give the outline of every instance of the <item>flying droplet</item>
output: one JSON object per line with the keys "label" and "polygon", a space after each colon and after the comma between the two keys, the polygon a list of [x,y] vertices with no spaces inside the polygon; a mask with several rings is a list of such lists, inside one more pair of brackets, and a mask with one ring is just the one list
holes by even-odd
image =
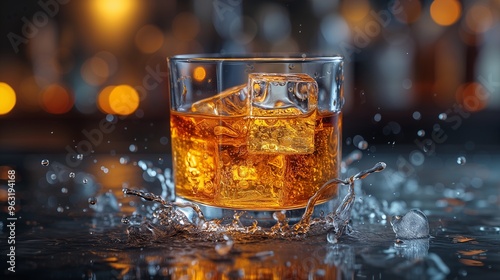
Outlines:
{"label": "flying droplet", "polygon": [[215,247],[216,252],[220,255],[222,256],[226,255],[230,252],[232,248],[234,243],[232,239],[229,236],[225,235],[224,234],[224,238],[225,242],[217,244]]}
{"label": "flying droplet", "polygon": [[92,197],[88,198],[88,203],[91,205],[95,205],[97,203],[97,199],[95,197]]}
{"label": "flying droplet", "polygon": [[49,166],[50,163],[48,159],[44,159],[41,161],[41,165],[44,166]]}
{"label": "flying droplet", "polygon": [[129,161],[129,157],[127,156],[122,156],[119,161],[121,165],[122,164],[124,165],[127,164]]}
{"label": "flying droplet", "polygon": [[132,152],[136,152],[137,150],[137,145],[133,144],[132,143],[129,147],[129,151]]}
{"label": "flying droplet", "polygon": [[69,175],[70,178],[75,178],[75,176],[76,176],[74,172],[70,172]]}
{"label": "flying droplet", "polygon": [[425,135],[425,130],[422,129],[417,131],[417,135],[420,137],[424,137]]}
{"label": "flying droplet", "polygon": [[76,158],[79,160],[82,160],[83,158],[83,154],[78,154]]}
{"label": "flying droplet", "polygon": [[441,120],[446,120],[447,118],[447,114],[446,113],[442,113],[438,115],[438,118]]}
{"label": "flying droplet", "polygon": [[466,162],[466,158],[463,156],[461,156],[457,158],[457,164],[462,165],[464,165]]}
{"label": "flying droplet", "polygon": [[412,115],[413,119],[418,120],[422,119],[421,118],[421,113],[418,111],[414,111]]}
{"label": "flying droplet", "polygon": [[363,140],[359,142],[357,146],[360,150],[366,150],[368,147],[368,142],[364,140]]}
{"label": "flying droplet", "polygon": [[87,184],[88,182],[88,178],[87,180],[86,178],[82,180],[83,184]]}
{"label": "flying droplet", "polygon": [[275,221],[282,222],[286,220],[286,211],[277,211],[275,212],[274,212],[272,216]]}
{"label": "flying droplet", "polygon": [[61,187],[61,193],[68,193],[68,189],[63,187],[62,189]]}
{"label": "flying droplet", "polygon": [[327,239],[328,243],[332,244],[336,244],[338,243],[337,234],[336,236],[335,232],[329,232],[327,235]]}
{"label": "flying droplet", "polygon": [[61,213],[64,212],[64,208],[60,206],[58,207],[57,208],[57,212]]}

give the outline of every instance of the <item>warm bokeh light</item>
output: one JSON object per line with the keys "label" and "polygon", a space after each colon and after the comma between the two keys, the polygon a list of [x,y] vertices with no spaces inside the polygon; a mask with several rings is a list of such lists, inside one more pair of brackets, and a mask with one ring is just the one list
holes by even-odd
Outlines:
{"label": "warm bokeh light", "polygon": [[199,66],[195,68],[193,72],[193,77],[196,81],[200,82],[204,80],[206,76],[206,71],[203,67]]}
{"label": "warm bokeh light", "polygon": [[162,31],[157,27],[153,25],[145,25],[136,33],[135,38],[135,43],[137,47],[141,52],[146,53],[153,53],[159,50],[162,46],[164,41],[164,37]]}
{"label": "warm bokeh light", "polygon": [[195,39],[198,34],[200,30],[200,24],[198,18],[194,14],[186,12],[182,12],[175,16],[172,23],[172,32],[175,38],[183,42],[188,42]]}
{"label": "warm bokeh light", "polygon": [[456,0],[434,0],[430,7],[430,13],[432,18],[438,25],[447,26],[454,24],[460,17],[462,8],[460,3]]}
{"label": "warm bokeh light", "polygon": [[98,56],[93,56],[85,62],[82,66],[81,71],[82,77],[88,84],[93,85],[101,85],[109,76],[109,67],[107,61],[102,58]]}
{"label": "warm bokeh light", "polygon": [[72,96],[65,87],[58,84],[52,84],[47,87],[42,91],[41,98],[41,105],[44,110],[49,113],[54,114],[63,114],[68,112],[73,106],[74,101]]}
{"label": "warm bokeh light", "polygon": [[360,21],[367,16],[370,10],[370,4],[368,0],[351,0],[347,1],[342,1],[341,8],[341,12],[344,17],[349,21],[356,22]]}
{"label": "warm bokeh light", "polygon": [[112,89],[109,95],[109,104],[111,109],[115,114],[124,115],[129,115],[133,113],[138,108],[139,104],[139,95],[136,90],[132,87],[128,85],[118,85]]}
{"label": "warm bokeh light", "polygon": [[111,91],[116,87],[114,86],[108,86],[101,90],[99,94],[97,102],[99,110],[104,113],[109,114],[114,114],[114,111],[111,109],[109,95],[110,97]]}
{"label": "warm bokeh light", "polygon": [[[126,21],[127,17],[131,16],[134,12],[137,7],[137,0],[92,0],[90,4],[95,16],[103,22],[114,26],[122,24]],[[103,26],[103,28],[107,28],[110,26]]]}
{"label": "warm bokeh light", "polygon": [[494,17],[490,9],[487,5],[480,3],[475,4],[467,10],[465,18],[465,23],[468,29],[476,33],[482,33],[486,31],[493,25],[494,21]]}
{"label": "warm bokeh light", "polygon": [[410,0],[401,0],[397,2],[394,2],[394,5],[399,5],[398,9],[402,9],[402,12],[398,13],[395,14],[396,19],[404,23],[412,23],[418,20],[421,14],[422,6],[420,1]]}
{"label": "warm bokeh light", "polygon": [[486,89],[479,83],[475,82],[470,82],[472,83],[467,83],[462,85],[457,89],[456,96],[458,102],[463,105],[465,110],[469,112],[475,112],[479,111],[483,109],[487,106],[488,98],[489,100],[489,95]]}
{"label": "warm bokeh light", "polygon": [[16,96],[15,92],[9,84],[2,82],[0,82],[0,115],[4,115],[10,112],[14,107],[16,103]]}
{"label": "warm bokeh light", "polygon": [[135,29],[138,21],[142,15],[142,10],[143,1],[137,0],[91,0],[85,2],[87,10],[79,13],[82,14],[82,27],[87,31],[87,42],[92,44],[93,48],[101,48],[122,50]]}

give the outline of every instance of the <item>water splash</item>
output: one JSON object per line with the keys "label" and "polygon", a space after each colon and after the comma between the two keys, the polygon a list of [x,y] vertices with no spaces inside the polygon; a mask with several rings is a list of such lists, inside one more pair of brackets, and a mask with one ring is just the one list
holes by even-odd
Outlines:
{"label": "water splash", "polygon": [[[310,198],[300,221],[293,225],[289,224],[283,211],[274,212],[273,217],[276,223],[273,227],[261,227],[256,219],[250,226],[244,226],[240,219],[247,212],[243,211],[235,211],[232,221],[227,221],[216,219],[211,220],[206,219],[200,207],[196,203],[173,201],[167,201],[163,197],[150,192],[126,188],[122,189],[125,194],[138,196],[148,201],[156,202],[161,205],[154,210],[151,218],[144,219],[139,223],[130,223],[127,231],[132,242],[136,241],[141,242],[145,240],[152,241],[175,236],[182,236],[190,240],[217,241],[230,240],[234,241],[268,239],[302,239],[308,236],[328,233],[330,239],[337,239],[344,234],[351,216],[351,210],[355,200],[354,182],[365,178],[373,173],[382,171],[386,166],[384,162],[379,162],[369,169],[360,172],[344,180],[335,178],[328,181]],[[339,184],[348,186],[348,192],[337,208],[322,218],[312,218],[314,208],[322,194]],[[189,219],[181,209],[187,208],[195,212],[194,218]],[[127,217],[124,221],[130,221]]]}

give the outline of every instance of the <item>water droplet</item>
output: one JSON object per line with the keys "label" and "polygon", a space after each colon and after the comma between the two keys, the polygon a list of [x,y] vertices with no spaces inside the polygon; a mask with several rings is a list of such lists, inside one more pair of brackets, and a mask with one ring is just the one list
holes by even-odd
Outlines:
{"label": "water droplet", "polygon": [[273,216],[272,214],[274,220],[280,222],[284,221],[286,218],[286,211],[284,210],[280,211],[277,211],[273,213]]}
{"label": "water droplet", "polygon": [[111,114],[107,114],[106,117],[106,121],[107,121],[111,123],[115,121],[115,116]]}
{"label": "water droplet", "polygon": [[377,122],[381,121],[381,117],[382,118],[380,113],[378,113],[374,115],[374,118],[373,118],[375,122]]}
{"label": "water droplet", "polygon": [[91,205],[95,205],[97,202],[97,198],[93,197],[89,197],[91,198],[88,198],[88,203]]}
{"label": "water droplet", "polygon": [[129,151],[132,152],[136,152],[137,150],[137,145],[133,144],[132,143],[129,147]]}
{"label": "water droplet", "polygon": [[61,187],[61,193],[68,193],[68,189],[63,187],[62,189]]}
{"label": "water droplet", "polygon": [[367,141],[363,140],[359,142],[357,146],[360,150],[366,150],[368,148],[368,144]]}
{"label": "water droplet", "polygon": [[232,239],[226,235],[224,235],[224,239],[225,241],[224,243],[220,243],[215,246],[215,249],[218,254],[222,256],[226,255],[230,252],[232,248],[234,243]]}
{"label": "water droplet", "polygon": [[417,135],[420,137],[424,137],[425,135],[425,130],[422,129],[417,131]]}
{"label": "water droplet", "polygon": [[328,243],[332,244],[336,244],[338,243],[337,234],[336,236],[335,232],[329,232],[327,235],[327,239]]}
{"label": "water droplet", "polygon": [[75,176],[76,176],[74,172],[70,172],[69,175],[70,178],[75,178]]}
{"label": "water droplet", "polygon": [[292,63],[290,63],[288,67],[290,70],[293,70],[295,67],[296,66]]}
{"label": "water droplet", "polygon": [[58,207],[57,208],[57,212],[61,213],[64,212],[64,208],[60,206]]}
{"label": "water droplet", "polygon": [[412,115],[413,119],[418,120],[422,119],[421,118],[421,113],[418,111],[414,111]]}
{"label": "water droplet", "polygon": [[50,163],[48,159],[44,159],[41,161],[41,165],[44,166],[49,166]]}
{"label": "water droplet", "polygon": [[447,114],[446,113],[442,113],[438,115],[438,118],[441,120],[446,120],[447,118]]}
{"label": "water droplet", "polygon": [[463,156],[461,156],[457,158],[457,164],[462,165],[464,165],[466,162],[466,158]]}
{"label": "water droplet", "polygon": [[167,145],[169,142],[169,138],[164,136],[160,138],[160,143],[163,145]]}
{"label": "water droplet", "polygon": [[87,180],[86,178],[82,180],[83,184],[87,184],[88,182],[88,178]]}
{"label": "water droplet", "polygon": [[82,160],[83,158],[83,154],[78,154],[76,158],[79,160]]}
{"label": "water droplet", "polygon": [[425,159],[424,153],[423,155],[420,151],[416,150],[415,150],[410,153],[409,159],[412,164],[416,166],[420,166],[424,163]]}
{"label": "water droplet", "polygon": [[119,161],[121,165],[122,164],[124,165],[127,164],[129,162],[129,158],[128,156],[125,156],[121,157]]}
{"label": "water droplet", "polygon": [[55,174],[51,174],[50,177],[51,180],[56,180],[57,179],[57,175]]}

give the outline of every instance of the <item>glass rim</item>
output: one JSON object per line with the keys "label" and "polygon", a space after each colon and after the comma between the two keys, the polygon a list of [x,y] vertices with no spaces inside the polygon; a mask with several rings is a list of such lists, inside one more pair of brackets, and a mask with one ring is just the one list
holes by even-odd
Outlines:
{"label": "glass rim", "polygon": [[341,55],[336,54],[326,55],[302,53],[258,53],[236,54],[205,53],[204,53],[198,54],[180,54],[167,57],[167,61],[184,62],[222,62],[226,61],[231,62],[255,62],[259,63],[272,62],[293,62],[297,63],[312,62],[341,61],[345,58]]}

